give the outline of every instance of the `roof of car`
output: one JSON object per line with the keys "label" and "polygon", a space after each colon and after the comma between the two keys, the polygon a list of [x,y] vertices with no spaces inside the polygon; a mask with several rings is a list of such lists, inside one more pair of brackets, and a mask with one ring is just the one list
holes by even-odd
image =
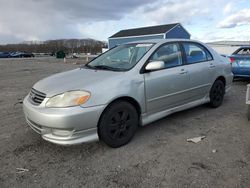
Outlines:
{"label": "roof of car", "polygon": [[242,46],[238,49],[246,48],[250,48],[250,45],[245,45],[243,46]]}

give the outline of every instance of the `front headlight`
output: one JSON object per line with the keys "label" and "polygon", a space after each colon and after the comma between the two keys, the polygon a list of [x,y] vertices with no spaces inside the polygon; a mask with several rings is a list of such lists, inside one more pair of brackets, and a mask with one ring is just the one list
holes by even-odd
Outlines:
{"label": "front headlight", "polygon": [[87,102],[90,97],[90,93],[86,91],[69,91],[62,94],[57,95],[49,99],[46,103],[46,107],[67,107],[78,106],[83,104]]}

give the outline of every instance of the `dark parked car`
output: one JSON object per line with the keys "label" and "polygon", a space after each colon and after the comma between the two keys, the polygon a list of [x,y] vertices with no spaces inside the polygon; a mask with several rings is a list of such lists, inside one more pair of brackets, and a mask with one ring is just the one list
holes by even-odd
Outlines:
{"label": "dark parked car", "polygon": [[11,56],[9,52],[0,52],[0,58],[9,58]]}
{"label": "dark parked car", "polygon": [[234,77],[250,77],[250,46],[243,46],[245,47],[241,47],[234,52],[231,56],[229,56],[231,64],[232,64],[232,71],[234,75]]}
{"label": "dark parked car", "polygon": [[25,58],[30,57],[34,57],[34,54],[33,53],[21,52],[13,52],[15,53],[11,53],[11,57],[14,58],[22,58],[27,57]]}

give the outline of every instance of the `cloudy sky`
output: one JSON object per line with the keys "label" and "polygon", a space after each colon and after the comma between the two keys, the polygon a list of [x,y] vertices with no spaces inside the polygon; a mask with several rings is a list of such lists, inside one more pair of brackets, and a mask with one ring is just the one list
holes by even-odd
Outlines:
{"label": "cloudy sky", "polygon": [[250,5],[249,0],[154,0],[87,0],[6,0],[0,0],[0,44],[20,42],[30,40],[43,40],[65,38],[92,38],[100,40],[107,40],[107,38],[116,32],[123,29],[145,26],[180,22],[191,34],[193,39],[197,39],[205,42],[209,41],[226,40],[246,40],[250,41]]}

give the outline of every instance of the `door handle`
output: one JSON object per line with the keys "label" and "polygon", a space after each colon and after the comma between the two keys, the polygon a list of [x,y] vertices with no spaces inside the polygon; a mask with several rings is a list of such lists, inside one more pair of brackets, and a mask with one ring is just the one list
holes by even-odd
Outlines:
{"label": "door handle", "polygon": [[181,74],[185,74],[189,72],[184,69],[181,69],[180,75]]}

